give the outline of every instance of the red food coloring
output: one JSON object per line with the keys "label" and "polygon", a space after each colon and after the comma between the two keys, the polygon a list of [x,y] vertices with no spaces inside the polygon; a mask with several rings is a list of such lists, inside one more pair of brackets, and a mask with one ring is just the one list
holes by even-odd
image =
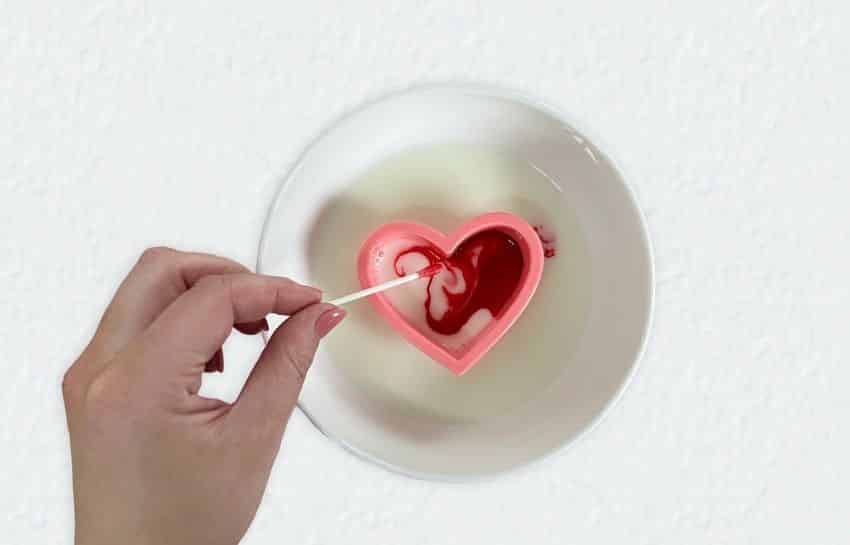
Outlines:
{"label": "red food coloring", "polygon": [[[435,274],[445,267],[447,272],[442,289],[448,303],[447,311],[437,320],[431,312],[431,292],[434,276],[429,279],[425,304],[426,317],[429,327],[440,334],[449,335],[457,333],[478,310],[488,309],[494,318],[499,318],[517,290],[524,267],[524,260],[519,243],[501,230],[492,229],[477,233],[461,243],[451,255],[447,256],[437,247],[426,244],[407,249],[395,258],[394,266],[397,276],[404,276],[399,267],[399,260],[407,254],[416,253],[426,257],[431,265],[422,270],[432,271],[436,264]],[[461,274],[465,288],[458,293],[453,293],[446,288],[457,286],[461,279]]]}
{"label": "red food coloring", "polygon": [[540,239],[543,247],[545,259],[555,257],[557,251],[556,247],[557,237],[556,233],[547,229],[541,225],[535,225],[533,228]]}
{"label": "red food coloring", "polygon": [[439,263],[434,263],[424,268],[417,273],[422,277],[431,277],[435,275],[442,270],[443,270],[444,266],[442,262],[437,262]]}

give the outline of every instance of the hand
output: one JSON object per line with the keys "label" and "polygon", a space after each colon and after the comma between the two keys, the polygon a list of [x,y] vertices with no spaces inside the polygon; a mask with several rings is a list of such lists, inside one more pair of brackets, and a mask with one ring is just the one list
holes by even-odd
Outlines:
{"label": "hand", "polygon": [[[320,339],[345,317],[344,311],[321,301],[321,291],[281,278],[253,274],[235,262],[218,257],[159,248],[146,251],[119,288],[88,347],[66,373],[63,384],[72,453],[77,545],[121,544],[194,545],[236,544],[245,533],[257,510],[285,428]],[[198,395],[203,370],[223,370],[221,347],[233,328],[252,334],[268,328],[265,317],[269,313],[290,315],[265,347],[238,399],[232,405]]]}

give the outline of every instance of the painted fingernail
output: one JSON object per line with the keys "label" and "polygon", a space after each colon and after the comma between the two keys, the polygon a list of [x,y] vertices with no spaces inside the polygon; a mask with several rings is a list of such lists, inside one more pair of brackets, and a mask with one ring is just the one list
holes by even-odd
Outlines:
{"label": "painted fingernail", "polygon": [[345,310],[336,307],[322,313],[315,322],[315,329],[317,334],[320,338],[325,336],[343,320],[347,314]]}

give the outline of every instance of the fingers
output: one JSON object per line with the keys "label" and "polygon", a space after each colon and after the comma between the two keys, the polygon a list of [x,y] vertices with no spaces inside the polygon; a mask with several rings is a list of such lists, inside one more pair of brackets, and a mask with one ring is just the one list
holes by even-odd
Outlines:
{"label": "fingers", "polygon": [[262,328],[262,322],[268,313],[289,315],[321,299],[321,292],[314,288],[298,284],[290,279],[245,273],[204,276],[159,315],[143,336],[142,341],[146,347],[145,352],[155,352],[156,357],[148,358],[150,365],[157,365],[160,373],[174,373],[183,376],[199,373],[221,347],[236,323],[245,327]]}
{"label": "fingers", "polygon": [[162,311],[201,278],[207,275],[248,272],[247,268],[232,260],[207,254],[182,252],[166,248],[152,248],[145,251],[118,289],[113,299],[104,314],[90,348],[97,351],[97,357],[91,359],[100,362],[106,361],[128,344],[130,340],[147,328]]}
{"label": "fingers", "polygon": [[344,310],[326,303],[321,303],[307,307],[289,318],[275,331],[259,359],[229,416],[237,425],[256,426],[262,423],[270,424],[273,429],[282,433],[286,423],[298,398],[306,373],[311,365],[320,339],[342,321],[346,314]]}

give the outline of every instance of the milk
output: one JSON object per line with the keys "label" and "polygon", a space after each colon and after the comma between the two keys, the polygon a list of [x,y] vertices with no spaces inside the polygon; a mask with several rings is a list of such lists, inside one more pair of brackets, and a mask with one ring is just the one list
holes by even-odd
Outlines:
{"label": "milk", "polygon": [[557,236],[556,255],[546,260],[542,281],[522,316],[488,354],[461,378],[434,362],[399,336],[365,300],[348,305],[349,317],[321,344],[328,363],[348,384],[388,403],[394,411],[433,414],[458,423],[480,420],[517,407],[541,393],[554,378],[568,371],[570,358],[582,335],[589,307],[591,271],[585,242],[569,203],[562,197],[557,181],[533,165],[500,149],[443,144],[411,149],[381,161],[355,179],[338,195],[311,231],[308,252],[309,281],[322,288],[329,298],[360,290],[356,269],[358,249],[370,233],[382,224],[397,220],[418,221],[448,233],[471,217],[487,212],[509,211]]}

